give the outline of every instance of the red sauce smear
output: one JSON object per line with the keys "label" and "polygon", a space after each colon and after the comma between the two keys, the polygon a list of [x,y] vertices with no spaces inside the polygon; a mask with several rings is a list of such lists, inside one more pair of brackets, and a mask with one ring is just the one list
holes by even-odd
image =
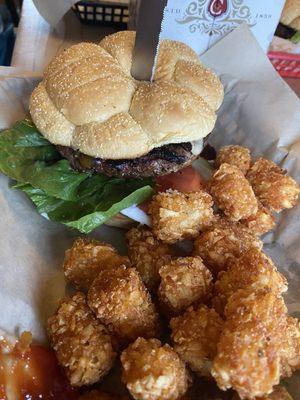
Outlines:
{"label": "red sauce smear", "polygon": [[0,351],[0,400],[7,400],[10,392],[15,400],[78,400],[78,391],[71,387],[67,379],[58,365],[54,352],[44,347],[36,345],[29,345],[26,350],[21,350],[17,343],[11,351]]}

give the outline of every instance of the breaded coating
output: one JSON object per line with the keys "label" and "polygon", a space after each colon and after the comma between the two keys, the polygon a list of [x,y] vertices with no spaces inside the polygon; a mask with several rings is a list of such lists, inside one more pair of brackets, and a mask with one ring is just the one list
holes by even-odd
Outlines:
{"label": "breaded coating", "polygon": [[216,275],[221,271],[227,269],[231,262],[240,257],[244,253],[251,248],[254,247],[261,249],[263,245],[262,241],[251,233],[248,229],[241,224],[237,223],[238,224],[222,219],[219,220],[199,236],[194,243],[194,254],[198,255],[202,258],[205,265]]}
{"label": "breaded coating", "polygon": [[287,291],[287,280],[277,269],[270,258],[265,255],[262,251],[257,248],[251,248],[238,259],[233,262],[226,271],[221,271],[218,275],[218,277],[214,287],[214,296],[212,303],[215,309],[222,315],[225,307],[230,296],[240,289],[244,289],[250,287],[254,290],[265,287],[269,288],[276,294],[280,294]]}
{"label": "breaded coating", "polygon": [[172,251],[169,245],[163,243],[156,239],[151,231],[147,228],[141,226],[137,228],[133,228],[127,233],[128,255],[133,266],[136,268],[147,288],[152,291],[157,289],[160,281],[159,270],[161,266],[170,262],[172,255]]}
{"label": "breaded coating", "polygon": [[121,266],[112,270],[103,270],[94,281],[88,293],[88,304],[100,321],[108,327],[109,331],[113,333],[119,340],[123,344],[135,340],[138,336],[155,337],[159,335],[159,318],[149,294],[138,273],[134,268],[128,268]]}
{"label": "breaded coating", "polygon": [[65,276],[68,281],[75,285],[75,287],[86,292],[94,280],[101,270],[115,267],[121,265],[129,265],[128,257],[120,256],[114,247],[108,244],[97,241],[98,240],[83,238],[78,238],[73,244],[71,248],[66,251],[63,267]]}
{"label": "breaded coating", "polygon": [[189,306],[196,302],[202,302],[207,300],[212,291],[212,274],[205,266],[200,257],[182,257],[174,260],[160,269],[159,273],[161,277],[161,281],[158,292],[160,303],[162,304],[162,308],[167,314],[172,316],[180,314]]}
{"label": "breaded coating", "polygon": [[251,160],[250,149],[237,145],[229,145],[221,148],[217,156],[215,163],[216,168],[218,168],[225,163],[236,167],[240,169],[245,176],[250,167]]}
{"label": "breaded coating", "polygon": [[210,376],[212,361],[217,353],[217,344],[219,340],[223,326],[223,320],[214,309],[210,309],[204,305],[196,308],[192,306],[182,315],[171,319],[170,324],[172,332],[171,336],[175,350],[186,364],[200,376]]}
{"label": "breaded coating", "polygon": [[300,190],[299,186],[296,181],[286,174],[286,171],[283,170],[272,161],[261,158],[259,158],[252,166],[248,172],[247,177],[251,184],[256,195],[263,205],[269,209],[276,212],[280,212],[284,209],[291,208],[296,204]]}
{"label": "breaded coating", "polygon": [[281,374],[281,349],[283,345],[286,325],[286,317],[287,309],[281,296],[274,294],[270,289],[260,289],[255,291],[251,288],[239,290],[229,298],[225,311],[226,321],[217,348],[217,355],[213,362],[212,374],[220,388],[224,390],[231,388],[237,391],[241,399],[258,397],[268,395],[273,391],[273,387],[279,383]]}
{"label": "breaded coating", "polygon": [[[279,385],[275,387],[273,392],[269,395],[254,399],[255,400],[293,400],[293,399],[288,392],[285,387]],[[240,400],[240,397],[235,393],[232,399],[233,400]]]}
{"label": "breaded coating", "polygon": [[154,196],[149,208],[149,213],[152,219],[153,232],[156,237],[163,242],[168,243],[174,243],[181,240],[195,238],[202,229],[210,225],[214,219],[213,210],[213,204],[212,197],[206,192],[202,190],[195,192],[183,193],[176,191],[169,190],[166,192],[160,193]]}
{"label": "breaded coating", "polygon": [[80,396],[79,399],[80,400],[129,400],[129,398],[128,397],[120,396],[113,394],[108,394],[108,393],[97,390],[93,390],[88,392],[87,392]]}
{"label": "breaded coating", "polygon": [[300,368],[300,324],[298,319],[289,316],[287,319],[287,325],[286,330],[284,333],[285,338],[284,343],[282,350],[282,374],[284,377],[288,377],[292,375],[294,371],[299,370]]}
{"label": "breaded coating", "polygon": [[217,205],[231,221],[238,221],[242,219],[245,219],[256,213],[258,209],[258,203],[252,188],[248,181],[240,169],[234,166],[224,163],[219,168],[212,177],[209,183],[209,189]]}
{"label": "breaded coating", "polygon": [[271,211],[265,207],[259,202],[258,203],[258,208],[257,213],[253,215],[247,218],[248,219],[241,220],[241,223],[247,227],[252,233],[258,236],[260,236],[270,231],[274,228],[276,223],[273,215]]}
{"label": "breaded coating", "polygon": [[111,338],[106,329],[95,317],[87,305],[86,296],[82,293],[78,292],[71,298],[67,298],[62,301],[56,313],[48,319],[47,329],[52,348],[54,349],[59,364],[63,367],[68,378],[72,386],[77,386],[90,385],[98,381],[109,372],[115,359],[115,355],[112,345]]}
{"label": "breaded coating", "polygon": [[122,379],[133,398],[137,400],[175,400],[184,395],[188,388],[189,380],[188,373],[183,362],[172,348],[168,344],[162,345],[160,341],[156,339],[149,339],[139,338],[124,351],[121,356],[122,370]]}

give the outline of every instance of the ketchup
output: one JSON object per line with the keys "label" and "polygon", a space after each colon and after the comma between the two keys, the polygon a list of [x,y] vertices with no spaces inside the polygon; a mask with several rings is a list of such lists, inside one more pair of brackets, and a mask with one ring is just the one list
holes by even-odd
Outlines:
{"label": "ketchup", "polygon": [[78,400],[78,394],[76,390],[71,387],[58,364],[54,352],[44,347],[36,345],[28,345],[26,349],[22,349],[19,342],[9,351],[5,341],[0,342],[0,400],[11,400],[9,399],[19,400]]}

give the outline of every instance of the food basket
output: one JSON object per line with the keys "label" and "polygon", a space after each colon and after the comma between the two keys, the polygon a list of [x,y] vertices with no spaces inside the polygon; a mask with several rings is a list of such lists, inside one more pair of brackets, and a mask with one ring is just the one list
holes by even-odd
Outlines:
{"label": "food basket", "polygon": [[110,26],[120,30],[122,29],[126,29],[129,17],[129,11],[128,2],[124,1],[117,1],[113,2],[107,1],[80,1],[73,5],[72,9],[75,13],[80,21],[85,24],[95,25]]}
{"label": "food basket", "polygon": [[296,78],[300,78],[300,55],[298,54],[294,54],[283,52],[269,52],[268,55],[273,65],[278,72],[282,77]]}

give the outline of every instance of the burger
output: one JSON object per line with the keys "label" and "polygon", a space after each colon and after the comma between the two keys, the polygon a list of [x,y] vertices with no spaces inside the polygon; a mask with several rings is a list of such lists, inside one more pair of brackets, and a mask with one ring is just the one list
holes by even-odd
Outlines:
{"label": "burger", "polygon": [[300,44],[300,0],[287,0],[283,9],[279,24],[277,28],[275,33],[275,37],[271,45],[271,50],[278,51],[296,52],[299,51],[299,47],[295,45]]}
{"label": "burger", "polygon": [[[179,174],[199,156],[203,148],[203,140],[213,130],[216,119],[216,112],[223,100],[223,87],[219,79],[212,71],[201,64],[197,55],[192,49],[183,43],[167,40],[161,42],[159,49],[153,82],[137,81],[131,75],[132,56],[135,42],[135,31],[124,31],[107,36],[99,44],[89,43],[80,43],[69,48],[54,58],[45,71],[43,79],[32,93],[29,106],[31,118],[38,133],[56,152],[56,158],[65,169],[68,162],[68,177],[88,176],[84,189],[80,188],[79,192],[90,193],[93,188],[95,193],[110,211],[96,218],[97,221],[86,227],[86,214],[91,215],[99,210],[98,203],[93,209],[89,208],[90,202],[84,198],[87,209],[83,208],[81,199],[77,201],[83,212],[75,211],[77,219],[85,222],[79,226],[68,222],[70,208],[76,208],[76,199],[69,205],[65,204],[56,219],[85,233],[116,215],[124,208],[144,201],[150,194],[149,190],[139,197],[133,194],[149,185],[153,188],[158,177]],[[48,172],[43,174],[43,179],[27,188],[28,180],[17,187],[27,192],[36,204],[36,189],[42,189],[45,197],[49,192],[40,186],[52,179],[52,170],[48,168]],[[54,203],[56,197],[63,198],[56,187],[50,204]],[[40,212],[53,219],[47,210],[42,208]],[[109,192],[110,185],[114,185],[113,196]],[[56,168],[56,178],[59,172]]]}

